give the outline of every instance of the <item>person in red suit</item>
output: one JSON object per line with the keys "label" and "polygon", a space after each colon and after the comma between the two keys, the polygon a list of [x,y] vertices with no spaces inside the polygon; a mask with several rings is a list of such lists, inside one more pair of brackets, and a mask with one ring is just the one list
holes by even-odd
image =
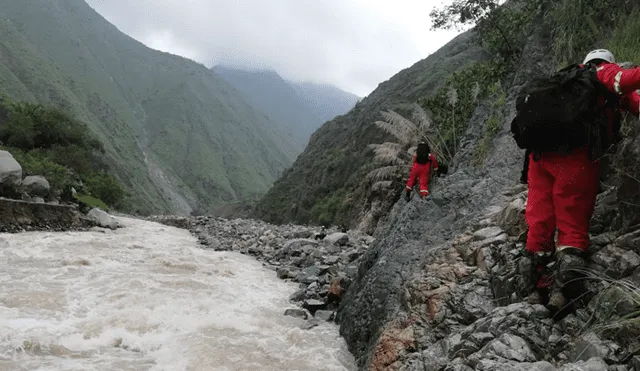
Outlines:
{"label": "person in red suit", "polygon": [[416,153],[413,157],[413,163],[409,177],[406,183],[406,193],[405,197],[407,201],[409,201],[411,192],[415,183],[415,179],[418,177],[419,181],[420,197],[423,199],[429,197],[429,183],[431,170],[438,171],[438,163],[434,155],[430,153],[430,146],[425,142],[420,142],[417,146]]}
{"label": "person in red suit", "polygon": [[[550,286],[548,308],[556,312],[567,305],[565,285],[579,276],[579,270],[585,266],[584,253],[589,247],[589,223],[592,216],[599,187],[600,161],[588,159],[588,145],[565,154],[553,152],[542,152],[536,158],[534,153],[529,154],[527,181],[529,190],[525,216],[529,228],[525,249],[537,257],[545,256],[547,260],[541,259],[536,261],[544,262],[555,259],[553,283],[540,276],[537,286],[539,288]],[[615,63],[614,55],[610,51],[603,49],[590,51],[584,60],[582,66],[589,64],[597,66],[597,79],[610,91],[618,96],[620,101],[619,109],[608,109],[604,110],[608,124],[608,134],[612,141],[617,137],[623,109],[638,116],[640,108],[640,97],[636,91],[640,86],[640,68],[625,69]],[[554,240],[556,229],[558,233],[557,248]],[[539,263],[536,268],[540,273],[544,269]],[[599,104],[604,107],[604,97]],[[539,293],[534,292],[534,302]]]}

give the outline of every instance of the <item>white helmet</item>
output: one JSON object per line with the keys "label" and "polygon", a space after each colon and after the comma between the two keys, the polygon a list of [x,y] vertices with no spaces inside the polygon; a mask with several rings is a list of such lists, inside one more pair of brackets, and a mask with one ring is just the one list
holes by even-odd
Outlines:
{"label": "white helmet", "polygon": [[604,49],[597,49],[588,53],[584,60],[583,64],[585,64],[593,60],[599,59],[602,60],[606,61],[610,63],[615,63],[615,58],[613,54],[608,50]]}

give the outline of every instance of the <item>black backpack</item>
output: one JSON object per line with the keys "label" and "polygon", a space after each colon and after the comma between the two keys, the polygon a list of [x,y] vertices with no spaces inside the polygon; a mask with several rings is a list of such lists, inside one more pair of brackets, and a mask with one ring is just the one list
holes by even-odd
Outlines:
{"label": "black backpack", "polygon": [[[511,131],[519,148],[537,153],[546,152],[554,152],[569,153],[572,149],[589,144],[589,155],[592,160],[601,156],[608,146],[607,118],[603,111],[604,107],[615,107],[619,102],[618,97],[607,89],[597,78],[597,67],[590,64],[583,66],[576,64],[563,68],[549,77],[538,77],[521,89],[516,99],[517,114],[511,124]],[[598,105],[599,97],[605,97],[605,106]]]}
{"label": "black backpack", "polygon": [[417,145],[416,152],[416,162],[420,164],[425,164],[431,161],[429,154],[430,154],[430,149],[427,143],[422,142]]}

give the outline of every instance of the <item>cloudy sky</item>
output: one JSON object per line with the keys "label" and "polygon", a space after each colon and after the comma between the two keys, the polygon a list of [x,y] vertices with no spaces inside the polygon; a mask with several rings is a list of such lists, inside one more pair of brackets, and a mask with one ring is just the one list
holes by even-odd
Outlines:
{"label": "cloudy sky", "polygon": [[456,31],[430,31],[429,13],[432,8],[448,0],[218,0],[86,0],[91,6],[122,31],[153,48],[184,56],[207,65],[224,64],[242,67],[275,69],[282,77],[298,81],[309,81],[332,84],[360,96],[365,96],[396,73],[434,52],[456,35]]}

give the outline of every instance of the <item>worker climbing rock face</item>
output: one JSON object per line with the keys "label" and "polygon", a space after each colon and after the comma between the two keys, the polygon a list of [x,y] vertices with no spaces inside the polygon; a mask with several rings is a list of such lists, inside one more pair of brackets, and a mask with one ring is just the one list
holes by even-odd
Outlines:
{"label": "worker climbing rock face", "polygon": [[406,185],[406,192],[405,196],[408,203],[410,199],[411,192],[415,183],[415,179],[418,177],[419,181],[420,197],[424,199],[429,196],[429,183],[431,170],[438,171],[438,164],[434,155],[430,153],[430,146],[425,142],[420,142],[417,146],[416,153],[413,157],[413,164]]}
{"label": "worker climbing rock face", "polygon": [[[613,142],[620,125],[622,109],[638,115],[640,107],[640,98],[635,91],[640,88],[640,68],[625,69],[616,64],[613,54],[609,50],[599,49],[589,53],[581,64],[568,67],[560,71],[554,77],[536,81],[521,92],[516,103],[518,113],[512,124],[512,131],[519,147],[527,149],[528,162],[524,165],[528,175],[520,181],[528,183],[529,192],[525,216],[529,227],[525,249],[535,256],[536,271],[540,274],[537,287],[550,286],[548,306],[554,313],[563,308],[574,295],[567,291],[585,266],[584,253],[588,250],[590,242],[588,233],[590,220],[593,213],[599,186],[600,159]],[[553,272],[544,271],[549,262],[553,262]],[[578,82],[577,88],[567,89],[574,80]],[[557,229],[557,247],[554,238]],[[571,103],[563,105],[559,101]],[[551,284],[549,277],[554,277]]]}

